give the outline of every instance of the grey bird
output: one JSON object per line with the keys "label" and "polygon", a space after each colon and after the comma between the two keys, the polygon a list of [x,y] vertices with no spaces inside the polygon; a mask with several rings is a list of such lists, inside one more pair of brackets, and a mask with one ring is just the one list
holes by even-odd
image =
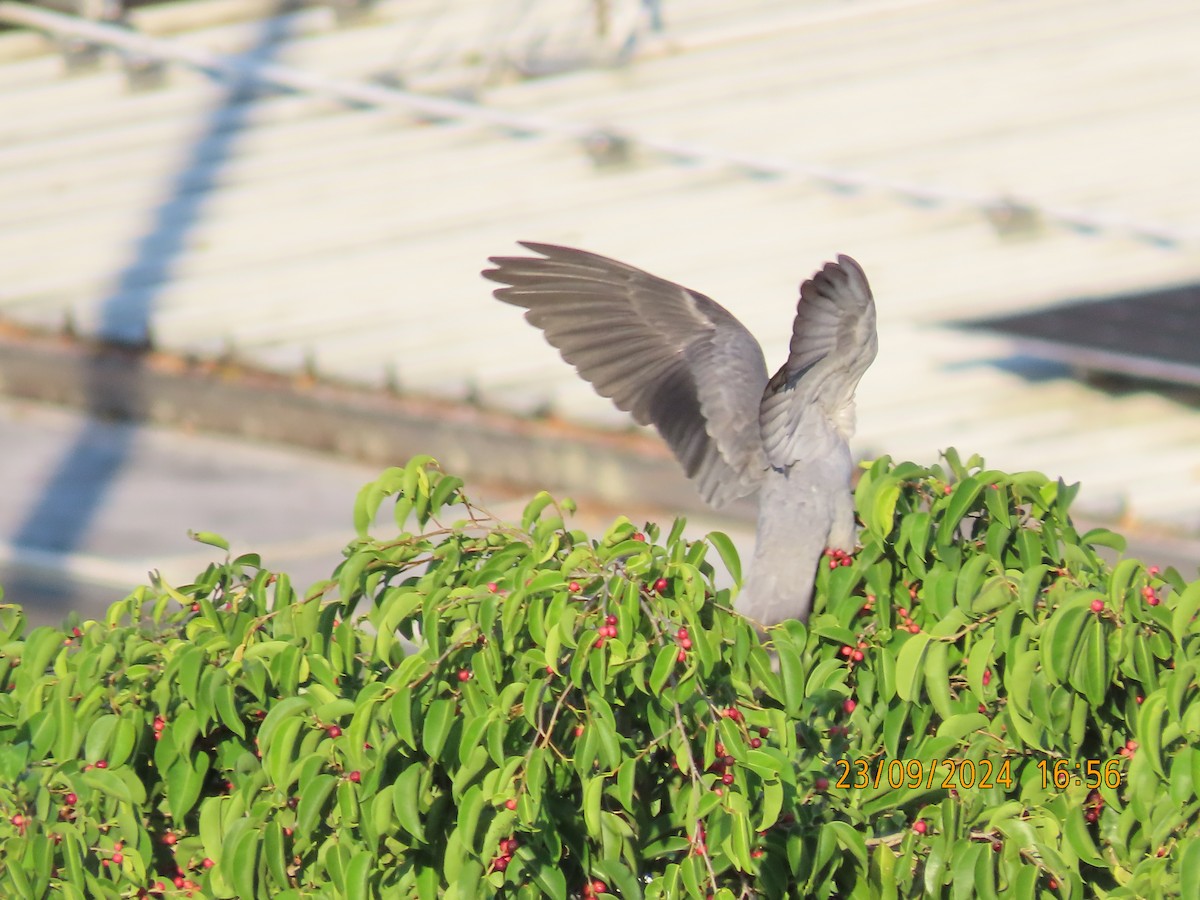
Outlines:
{"label": "grey bird", "polygon": [[848,444],[855,426],[854,398],[857,385],[877,353],[875,304],[863,269],[850,256],[840,256],[801,285],[787,362],[769,379],[761,345],[735,317],[709,297],[620,262],[582,250],[534,242],[520,242],[539,257],[493,257],[484,277],[507,286],[495,290],[496,299],[527,309],[525,316],[596,391],[640,423],[657,428],[707,503],[717,509],[735,499],[758,493],[756,550],[734,607],[762,627],[810,615],[816,566],[826,548],[853,552],[857,536],[850,484],[854,467]]}

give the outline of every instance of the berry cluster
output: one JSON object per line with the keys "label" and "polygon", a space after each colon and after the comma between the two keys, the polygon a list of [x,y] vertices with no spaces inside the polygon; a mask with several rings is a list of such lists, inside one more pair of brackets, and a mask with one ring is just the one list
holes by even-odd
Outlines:
{"label": "berry cluster", "polygon": [[680,627],[676,633],[676,642],[680,648],[677,657],[677,661],[681,663],[686,662],[687,656],[687,651],[692,648],[692,642],[690,638],[688,629],[685,627]]}
{"label": "berry cluster", "polygon": [[846,658],[851,669],[856,663],[864,661],[865,656],[865,651],[868,647],[867,642],[859,640],[856,647],[849,645],[844,645],[839,653]]}
{"label": "berry cluster", "polygon": [[720,782],[724,785],[732,785],[736,779],[732,770],[736,762],[733,756],[727,754],[725,746],[721,742],[717,742],[715,746],[716,758],[710,767],[709,771],[720,775]]}
{"label": "berry cluster", "polygon": [[1093,789],[1088,796],[1085,806],[1085,819],[1089,824],[1093,824],[1097,822],[1105,805],[1103,798],[1098,789]]}
{"label": "berry cluster", "polygon": [[161,715],[156,715],[153,721],[154,740],[157,741],[161,740],[166,724],[165,718]]}
{"label": "berry cluster", "polygon": [[[911,618],[910,609],[901,607],[896,610],[900,620],[900,627],[908,631],[912,634],[916,634],[920,632],[920,626]],[[915,594],[910,591],[910,595],[915,601]]]}
{"label": "berry cluster", "polygon": [[493,859],[491,865],[492,870],[501,872],[505,871],[510,863],[513,856],[520,846],[518,841],[514,836],[510,838],[500,841],[497,855]]}
{"label": "berry cluster", "polygon": [[1146,585],[1142,590],[1142,595],[1144,599],[1149,606],[1156,606],[1161,602],[1156,591],[1152,586]]}
{"label": "berry cluster", "polygon": [[605,618],[605,624],[598,629],[598,637],[595,644],[596,647],[603,647],[607,638],[616,638],[618,634],[617,624],[618,620],[616,616],[612,614],[608,614]]}
{"label": "berry cluster", "polygon": [[853,564],[853,558],[852,554],[840,549],[832,548],[828,548],[824,551],[824,555],[828,558],[828,566],[831,570],[840,567],[847,567]]}

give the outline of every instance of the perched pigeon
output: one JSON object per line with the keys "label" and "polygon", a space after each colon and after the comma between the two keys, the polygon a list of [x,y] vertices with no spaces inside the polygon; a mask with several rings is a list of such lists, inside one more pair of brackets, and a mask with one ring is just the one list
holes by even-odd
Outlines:
{"label": "perched pigeon", "polygon": [[875,304],[861,266],[842,255],[802,284],[787,362],[769,379],[762,350],[753,336],[729,312],[708,297],[625,264],[581,250],[522,241],[537,257],[494,257],[484,277],[508,286],[495,290],[497,299],[527,309],[526,316],[595,389],[642,423],[656,426],[707,503],[715,507],[757,492],[759,513],[754,557],[735,607],[762,626],[809,616],[815,568],[826,547],[852,552],[857,538],[850,485],[853,467],[848,441],[854,430],[854,397],[857,384],[877,353]]}

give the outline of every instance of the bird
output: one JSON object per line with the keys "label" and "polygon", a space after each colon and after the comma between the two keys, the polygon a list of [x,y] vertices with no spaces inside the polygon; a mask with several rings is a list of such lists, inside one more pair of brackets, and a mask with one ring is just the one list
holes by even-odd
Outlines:
{"label": "bird", "polygon": [[861,265],[842,254],[801,284],[786,362],[770,378],[759,342],[729,311],[708,296],[624,263],[588,251],[545,243],[520,241],[533,256],[492,256],[482,276],[504,286],[493,290],[497,300],[526,309],[525,316],[593,388],[640,424],[655,426],[707,504],[718,510],[740,497],[758,497],[755,551],[733,608],[761,628],[810,616],[816,567],[827,550],[853,553],[858,539],[851,485],[854,468],[849,442],[855,428],[855,393],[860,380],[876,356],[878,345],[874,297]]}

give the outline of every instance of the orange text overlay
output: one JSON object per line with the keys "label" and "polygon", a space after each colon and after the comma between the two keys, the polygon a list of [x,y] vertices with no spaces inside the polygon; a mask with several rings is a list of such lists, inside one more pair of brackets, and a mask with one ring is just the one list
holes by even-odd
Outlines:
{"label": "orange text overlay", "polygon": [[905,760],[878,757],[867,759],[840,759],[834,761],[838,777],[834,783],[834,787],[860,790],[884,788],[894,789],[924,787],[928,789],[1011,788],[1014,782],[1011,761],[1007,759],[996,761],[985,759],[977,761],[962,759]]}

